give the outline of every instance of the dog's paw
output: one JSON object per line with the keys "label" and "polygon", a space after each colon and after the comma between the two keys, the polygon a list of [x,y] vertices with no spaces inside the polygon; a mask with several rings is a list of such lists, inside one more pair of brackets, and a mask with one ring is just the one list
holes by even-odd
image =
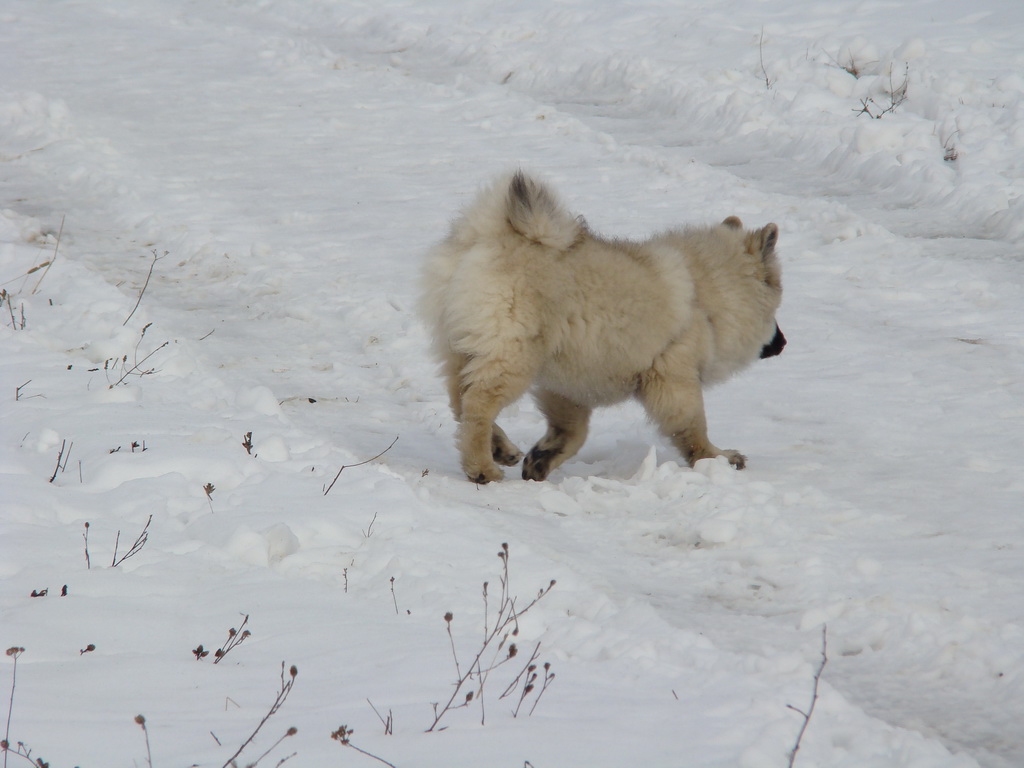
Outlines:
{"label": "dog's paw", "polygon": [[513,444],[506,440],[500,440],[496,435],[492,441],[492,455],[495,462],[501,465],[510,467],[518,464],[523,458],[523,453]]}
{"label": "dog's paw", "polygon": [[486,484],[493,481],[501,481],[504,477],[504,473],[494,464],[488,467],[463,467],[468,479],[477,484]]}
{"label": "dog's paw", "polygon": [[724,456],[732,466],[739,470],[745,469],[747,460],[745,455],[742,454],[735,450],[723,450],[720,455]]}
{"label": "dog's paw", "polygon": [[535,446],[526,456],[523,463],[522,476],[524,480],[529,480],[542,481],[546,479],[551,470],[551,460],[556,452],[551,450],[544,450]]}

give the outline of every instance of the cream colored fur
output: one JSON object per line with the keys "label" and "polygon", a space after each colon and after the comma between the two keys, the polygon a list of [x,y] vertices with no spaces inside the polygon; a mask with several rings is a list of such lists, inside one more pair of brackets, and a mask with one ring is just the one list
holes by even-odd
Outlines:
{"label": "cream colored fur", "polygon": [[523,456],[494,422],[501,410],[531,389],[549,424],[547,432],[525,458],[522,477],[539,480],[577,452],[585,440],[591,409],[636,396],[652,419],[691,465],[701,458],[723,455],[741,469],[746,459],[735,451],[722,451],[708,441],[701,388],[724,379],[754,361],[778,330],[774,318],[781,299],[780,269],[775,253],[776,225],[748,232],[734,216],[715,226],[673,230],[641,242],[606,240],[591,233],[583,220],[568,213],[548,188],[519,173],[503,178],[479,195],[453,224],[449,236],[429,253],[424,274],[422,311],[432,331],[456,420],[462,468],[471,481],[484,483],[504,476],[497,463],[514,466]]}

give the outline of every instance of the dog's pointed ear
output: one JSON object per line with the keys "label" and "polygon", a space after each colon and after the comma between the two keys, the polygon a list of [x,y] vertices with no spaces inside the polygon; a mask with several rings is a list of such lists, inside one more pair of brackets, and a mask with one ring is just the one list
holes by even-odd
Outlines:
{"label": "dog's pointed ear", "polygon": [[742,229],[743,225],[741,220],[736,216],[728,216],[721,224],[725,226],[734,229]]}
{"label": "dog's pointed ear", "polygon": [[778,241],[779,232],[777,224],[771,223],[761,229],[748,234],[747,239],[747,243],[748,251],[752,254],[759,254],[764,261],[773,255]]}
{"label": "dog's pointed ear", "polygon": [[763,243],[761,252],[763,258],[767,258],[774,253],[779,237],[779,227],[774,223],[770,223],[761,230]]}

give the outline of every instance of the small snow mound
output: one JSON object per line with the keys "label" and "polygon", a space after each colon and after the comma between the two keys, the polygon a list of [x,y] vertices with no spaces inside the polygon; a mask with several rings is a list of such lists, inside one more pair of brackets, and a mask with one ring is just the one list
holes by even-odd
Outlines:
{"label": "small snow mound", "polygon": [[739,527],[736,522],[718,518],[707,520],[698,525],[697,532],[700,542],[704,544],[717,545],[725,544],[735,539],[739,531]]}
{"label": "small snow mound", "polygon": [[256,413],[270,416],[279,415],[283,413],[276,397],[269,388],[262,386],[257,386],[252,388],[242,389],[237,393],[235,401],[239,408],[250,410]]}
{"label": "small snow mound", "polygon": [[637,471],[630,479],[631,482],[638,483],[645,483],[651,480],[656,474],[658,469],[657,452],[655,447],[652,445]]}
{"label": "small snow mound", "polygon": [[290,452],[284,439],[279,436],[274,435],[260,439],[254,450],[255,455],[262,460],[272,462],[280,462],[287,461],[290,457]]}
{"label": "small snow mound", "polygon": [[927,54],[927,47],[924,41],[920,37],[911,38],[906,41],[894,51],[894,58],[900,61],[909,62],[921,58]]}
{"label": "small snow mound", "polygon": [[263,532],[263,536],[266,542],[267,560],[270,565],[275,565],[287,557],[298,552],[301,546],[298,538],[286,524],[280,523]]}
{"label": "small snow mound", "polygon": [[259,566],[275,566],[287,557],[298,552],[301,546],[298,538],[286,524],[280,523],[260,533],[245,526],[238,528],[231,536],[225,547],[226,551],[243,562]]}
{"label": "small snow mound", "polygon": [[699,460],[694,467],[694,471],[708,478],[716,485],[726,485],[735,483],[739,478],[737,471],[729,462],[727,458],[720,456],[718,457]]}
{"label": "small snow mound", "polygon": [[40,453],[48,453],[54,448],[60,445],[61,439],[60,435],[53,429],[45,428],[40,431],[36,440],[35,450]]}

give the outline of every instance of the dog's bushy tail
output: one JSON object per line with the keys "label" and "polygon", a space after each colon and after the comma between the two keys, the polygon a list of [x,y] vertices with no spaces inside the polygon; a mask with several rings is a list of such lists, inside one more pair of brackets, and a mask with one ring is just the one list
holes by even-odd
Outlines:
{"label": "dog's bushy tail", "polygon": [[558,250],[567,250],[577,242],[585,231],[586,225],[582,218],[574,217],[563,208],[553,193],[545,186],[518,171],[514,174],[509,183],[506,200],[506,215],[511,228],[527,239]]}

